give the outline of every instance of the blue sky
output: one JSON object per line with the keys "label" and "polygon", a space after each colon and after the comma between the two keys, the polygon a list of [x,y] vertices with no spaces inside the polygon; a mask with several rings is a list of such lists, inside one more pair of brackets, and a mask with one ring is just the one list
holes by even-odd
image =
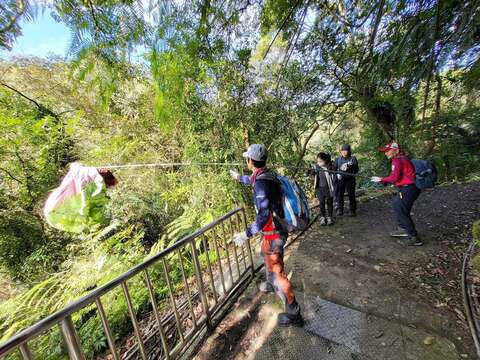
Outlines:
{"label": "blue sky", "polygon": [[49,10],[39,14],[33,22],[22,22],[21,27],[23,35],[17,38],[10,51],[0,50],[0,57],[6,58],[14,56],[35,56],[44,58],[53,55],[64,57],[66,56],[70,40],[70,30],[62,23],[57,23],[50,15]]}

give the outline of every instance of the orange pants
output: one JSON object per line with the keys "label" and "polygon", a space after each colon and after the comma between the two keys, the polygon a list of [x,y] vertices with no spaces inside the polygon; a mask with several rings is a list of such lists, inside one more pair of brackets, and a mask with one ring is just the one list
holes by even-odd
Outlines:
{"label": "orange pants", "polygon": [[261,253],[263,257],[266,269],[267,282],[271,284],[275,290],[276,294],[280,297],[285,306],[292,305],[295,301],[295,296],[293,292],[292,285],[290,281],[286,275],[284,270],[283,251],[286,239],[286,236],[277,236],[278,239],[268,240],[263,237],[261,247]]}

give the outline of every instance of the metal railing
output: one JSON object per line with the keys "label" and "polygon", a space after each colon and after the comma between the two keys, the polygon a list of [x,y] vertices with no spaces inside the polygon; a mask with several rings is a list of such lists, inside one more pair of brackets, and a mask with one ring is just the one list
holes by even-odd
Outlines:
{"label": "metal railing", "polygon": [[[81,360],[86,358],[74,320],[75,315],[89,307],[93,309],[100,320],[112,359],[120,359],[119,343],[123,340],[116,341],[109,322],[102,298],[115,291],[120,293],[124,297],[136,342],[135,355],[145,360],[150,357],[170,359],[177,357],[184,352],[203,331],[213,327],[212,319],[239,287],[254,275],[254,263],[251,245],[248,240],[243,247],[238,248],[231,241],[232,233],[246,229],[246,216],[243,208],[237,208],[188,236],[113,280],[17,334],[4,343],[0,345],[0,358],[16,352],[24,359],[31,359],[35,358],[29,343],[55,329],[59,330],[63,339],[63,349],[67,352],[70,359]],[[149,334],[144,330],[135,310],[135,299],[131,297],[129,282],[138,285],[139,281],[133,277],[143,277],[140,282],[147,292],[151,311],[149,315],[155,325],[153,331]],[[159,296],[157,284],[159,277],[167,291],[167,296]],[[147,347],[153,337],[157,339],[150,351]],[[187,268],[186,261],[192,266]]]}
{"label": "metal railing", "polygon": [[479,292],[475,285],[475,283],[469,280],[468,274],[471,266],[471,261],[476,249],[475,241],[472,241],[466,251],[463,258],[461,279],[463,302],[467,321],[478,356],[480,356],[480,313]]}

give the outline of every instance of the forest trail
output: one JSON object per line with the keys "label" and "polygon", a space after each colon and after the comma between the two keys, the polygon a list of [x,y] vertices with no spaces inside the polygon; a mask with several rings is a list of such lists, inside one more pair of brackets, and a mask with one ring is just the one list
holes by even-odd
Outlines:
{"label": "forest trail", "polygon": [[197,354],[196,359],[256,358],[264,359],[474,359],[476,355],[463,312],[460,281],[462,256],[471,237],[471,225],[480,212],[480,182],[446,185],[423,193],[413,209],[419,232],[426,244],[422,247],[405,248],[387,235],[392,227],[389,194],[361,202],[357,218],[341,217],[333,227],[322,227],[317,223],[287,250],[286,271],[291,276],[298,299],[302,305],[305,322],[304,328],[278,328],[275,324],[277,313],[282,310],[279,302],[273,294],[263,295],[257,292],[257,283],[263,279],[263,271],[235,304],[235,308],[220,324]]}

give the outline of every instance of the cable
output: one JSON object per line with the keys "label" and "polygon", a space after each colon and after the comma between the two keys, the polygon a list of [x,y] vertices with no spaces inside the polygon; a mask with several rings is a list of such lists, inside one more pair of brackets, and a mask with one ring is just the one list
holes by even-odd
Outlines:
{"label": "cable", "polygon": [[[111,169],[145,168],[159,167],[164,168],[186,166],[219,166],[234,167],[243,166],[243,163],[228,163],[214,162],[210,163],[196,162],[179,162],[175,163],[154,163],[111,165],[98,166],[98,168]],[[349,176],[365,178],[369,178],[371,176],[360,174],[350,173],[341,171],[322,169],[316,169],[320,171]],[[272,165],[269,167],[276,168],[296,168],[296,166],[276,164]],[[304,171],[312,168],[303,167]]]}
{"label": "cable", "polygon": [[132,164],[114,165],[110,165],[98,166],[98,168],[111,169],[137,168],[148,167],[159,167],[166,168],[170,167],[187,166],[240,166],[243,164],[237,163],[210,163],[192,162],[188,162],[182,163],[178,162],[176,163],[150,163]]}

